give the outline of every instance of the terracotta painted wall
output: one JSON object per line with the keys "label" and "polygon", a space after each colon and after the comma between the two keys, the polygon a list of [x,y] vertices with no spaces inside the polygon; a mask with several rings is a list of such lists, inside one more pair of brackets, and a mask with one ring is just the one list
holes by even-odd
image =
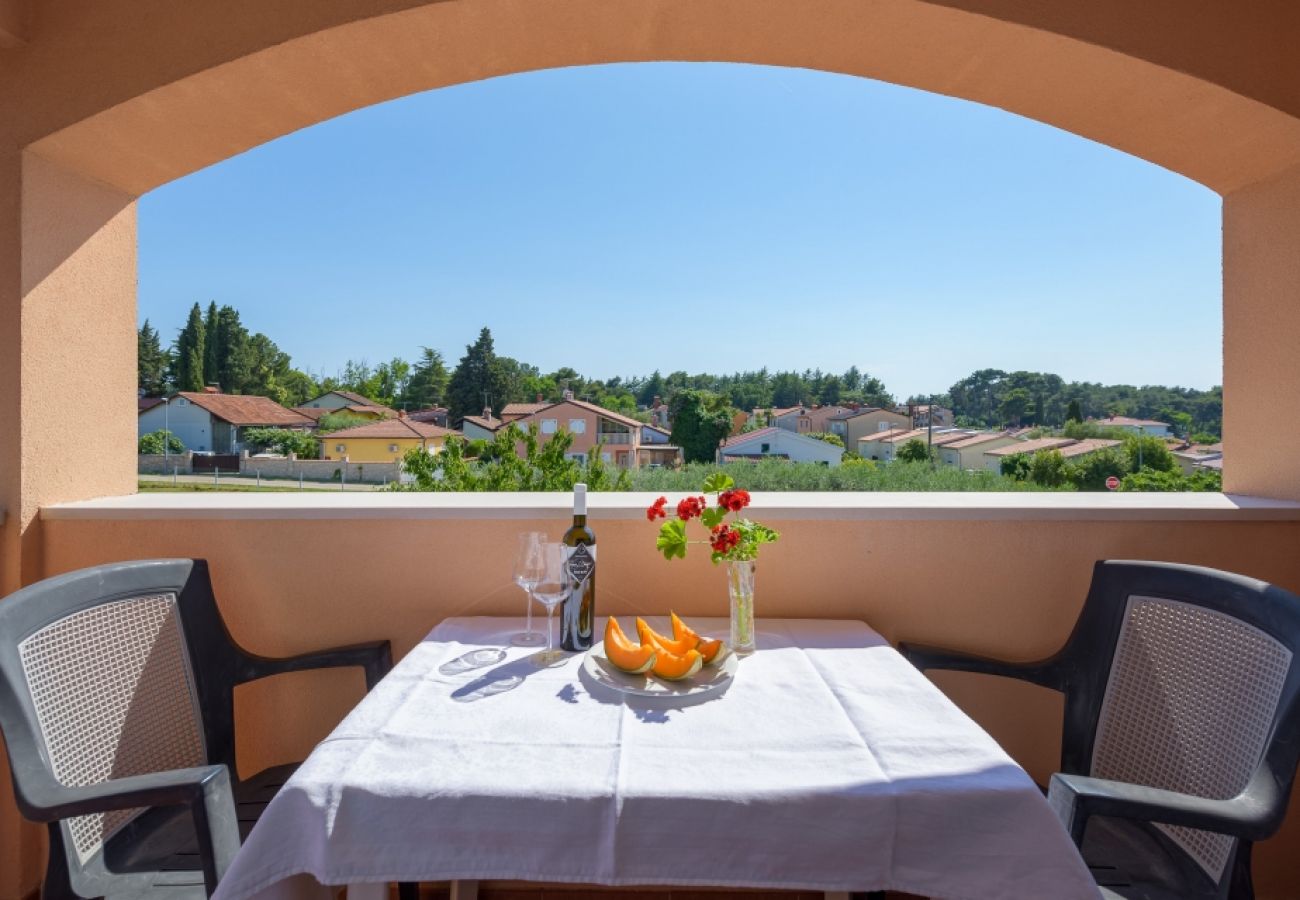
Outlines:
{"label": "terracotta painted wall", "polygon": [[[1099,558],[1153,558],[1225,567],[1300,590],[1300,523],[1205,523],[1010,521],[772,521],[784,536],[766,552],[759,573],[759,615],[864,619],[892,640],[916,640],[1021,660],[1048,654],[1066,638],[1085,596],[1093,562]],[[206,556],[211,562],[221,608],[238,640],[261,654],[286,654],[353,641],[388,638],[399,657],[447,615],[521,614],[523,598],[508,576],[516,531],[540,528],[559,536],[566,522],[519,519],[430,520],[332,519],[324,512],[318,519],[208,519],[47,521],[45,556],[50,574],[96,563],[149,556]],[[701,555],[669,565],[653,551],[653,530],[642,520],[607,521],[592,510],[601,551],[599,614],[663,613],[669,604],[683,613],[726,615],[724,575]],[[361,695],[359,675],[339,673],[299,675],[240,689],[240,768],[246,771],[304,756]],[[1055,768],[1059,753],[1060,699],[1041,689],[977,676],[947,675],[940,683],[1041,782]],[[1256,862],[1261,899],[1295,896],[1288,886],[1300,884],[1300,814],[1294,812],[1283,836],[1259,848]],[[285,565],[324,548],[369,560],[363,569]]]}

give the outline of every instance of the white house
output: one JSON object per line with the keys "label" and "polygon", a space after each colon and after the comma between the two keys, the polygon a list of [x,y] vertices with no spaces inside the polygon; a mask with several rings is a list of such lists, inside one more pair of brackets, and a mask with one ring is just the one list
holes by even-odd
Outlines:
{"label": "white house", "polygon": [[167,428],[191,451],[226,453],[239,453],[243,448],[242,430],[247,428],[268,427],[307,430],[315,425],[312,419],[288,409],[264,396],[228,395],[209,390],[204,392],[179,392],[164,403],[160,403],[140,412],[138,416],[138,432],[140,436]]}
{"label": "white house", "polygon": [[837,467],[842,460],[843,448],[784,428],[769,427],[733,436],[724,442],[718,452],[719,461],[756,460],[769,457],[789,460],[795,462],[815,462]]}
{"label": "white house", "polygon": [[994,432],[977,434],[947,444],[940,448],[939,461],[943,464],[964,470],[977,470],[984,467],[983,453],[1018,442],[1015,437],[1005,432]]}
{"label": "white house", "polygon": [[1105,427],[1119,428],[1136,435],[1145,436],[1151,436],[1163,438],[1170,437],[1170,427],[1168,423],[1151,420],[1140,419],[1121,416],[1113,416],[1105,419],[1094,420],[1094,424]]}

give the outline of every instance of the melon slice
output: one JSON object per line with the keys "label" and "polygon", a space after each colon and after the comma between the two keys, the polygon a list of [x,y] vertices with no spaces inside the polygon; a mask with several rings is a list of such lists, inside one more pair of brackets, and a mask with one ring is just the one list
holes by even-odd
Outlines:
{"label": "melon slice", "polygon": [[636,621],[636,626],[639,639],[642,644],[652,644],[675,655],[679,656],[695,648],[699,641],[698,636],[692,635],[679,639],[665,637],[654,631],[642,618],[638,617]]}
{"label": "melon slice", "polygon": [[695,647],[700,653],[705,665],[713,665],[721,662],[721,651],[724,643],[719,639],[704,639],[674,613],[670,613],[674,636],[678,641],[689,640],[695,641]]}
{"label": "melon slice", "polygon": [[658,649],[654,644],[635,644],[626,636],[615,618],[610,616],[607,621],[604,638],[604,651],[607,659],[620,670],[634,674],[642,674],[651,670],[656,664]]}
{"label": "melon slice", "polygon": [[654,675],[667,680],[674,681],[688,678],[699,672],[703,665],[702,655],[696,649],[690,649],[685,654],[679,655],[662,650],[657,653],[655,662],[652,670]]}

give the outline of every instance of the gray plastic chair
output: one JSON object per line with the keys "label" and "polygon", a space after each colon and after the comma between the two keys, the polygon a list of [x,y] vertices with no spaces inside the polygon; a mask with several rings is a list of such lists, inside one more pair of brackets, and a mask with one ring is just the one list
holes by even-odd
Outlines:
{"label": "gray plastic chair", "polygon": [[206,561],[179,559],[121,563],[86,569],[42,581],[0,600],[0,717],[19,808],[28,819],[49,823],[50,853],[42,895],[46,898],[159,896],[184,900],[209,896],[258,816],[296,766],[277,766],[240,781],[235,773],[234,686],[275,673],[351,665],[364,668],[368,690],[392,667],[387,640],[280,659],[270,659],[247,653],[233,642],[217,609]]}
{"label": "gray plastic chair", "polygon": [[1284,818],[1300,751],[1300,598],[1274,585],[1217,570],[1165,563],[1105,561],[1096,563],[1090,592],[1072,635],[1059,653],[1041,662],[1010,663],[904,643],[899,649],[920,668],[963,670],[1023,679],[1066,694],[1061,772],[1052,776],[1047,796],[1089,864],[1105,896],[1129,898],[1252,898],[1251,844],[1274,834]]}

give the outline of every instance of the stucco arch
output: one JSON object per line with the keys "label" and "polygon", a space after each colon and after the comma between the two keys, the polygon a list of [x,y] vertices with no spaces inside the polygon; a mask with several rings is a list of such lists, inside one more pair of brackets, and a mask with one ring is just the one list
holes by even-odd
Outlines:
{"label": "stucco arch", "polygon": [[[1287,0],[661,0],[104,0],[0,0],[0,510],[0,595],[45,574],[38,513],[45,504],[134,491],[135,198],[155,187],[297,129],[367,105],[439,86],[542,68],[630,61],[726,61],[805,67],[869,77],[1000,107],[1128,152],[1196,180],[1224,196],[1224,297],[1227,488],[1240,493],[1300,500],[1300,417],[1294,414],[1300,391],[1300,251],[1300,4]],[[0,897],[23,897],[39,879],[40,831],[21,824],[0,770]],[[92,452],[71,459],[83,435],[93,435]],[[1293,857],[1291,838],[1274,855]]]}
{"label": "stucco arch", "polygon": [[1045,27],[926,0],[693,0],[446,0],[368,16],[363,14],[392,4],[356,3],[357,17],[259,47],[256,35],[226,59],[192,71],[178,58],[174,80],[158,72],[155,86],[66,124],[52,117],[47,134],[33,135],[28,149],[49,161],[134,195],[277,137],[358,108],[431,88],[524,71],[566,66],[641,61],[728,61],[812,68],[888,81],[1003,108],[1134,154],[1226,193],[1300,164],[1300,121],[1275,107],[1189,73]]}

